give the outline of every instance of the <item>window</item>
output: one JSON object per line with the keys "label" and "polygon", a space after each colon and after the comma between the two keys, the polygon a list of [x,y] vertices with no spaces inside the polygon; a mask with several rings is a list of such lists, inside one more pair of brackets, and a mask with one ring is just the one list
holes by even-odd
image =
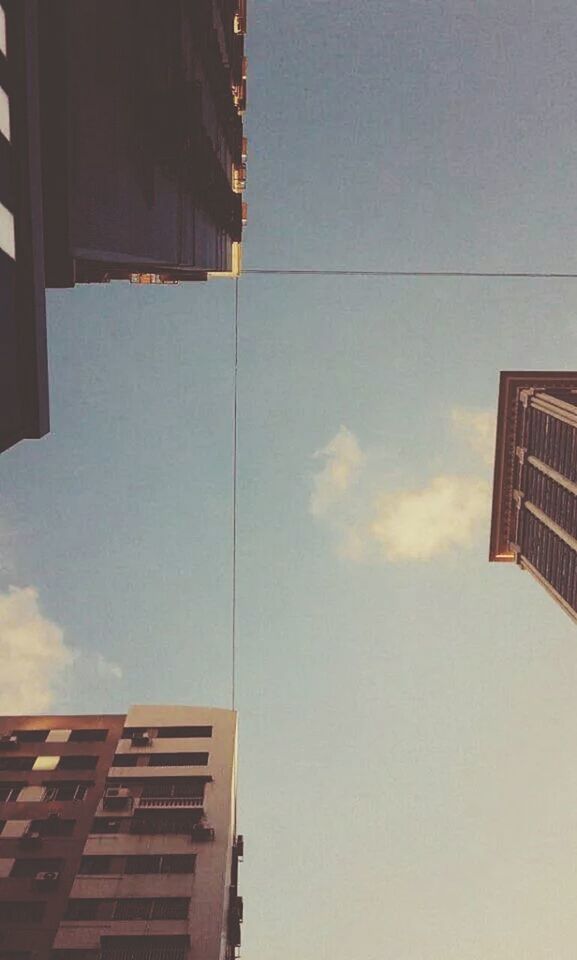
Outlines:
{"label": "window", "polygon": [[92,856],[83,856],[81,862],[79,870],[79,874],[86,875],[104,875],[113,872],[111,869],[112,861],[117,858],[113,858],[112,856],[98,855]]}
{"label": "window", "polygon": [[0,783],[0,802],[9,802],[17,800],[21,789],[26,785],[24,784],[18,784]]}
{"label": "window", "polygon": [[113,767],[132,767],[137,766],[140,754],[116,754],[113,759],[112,764]]}
{"label": "window", "polygon": [[44,799],[45,789],[43,786],[33,786],[23,785],[16,799],[21,802],[39,802]]}
{"label": "window", "polygon": [[72,731],[69,729],[51,729],[46,739],[47,742],[68,742],[70,735]]}
{"label": "window", "polygon": [[96,817],[93,821],[91,833],[94,834],[115,834],[120,832],[121,826],[121,820],[101,817]]}
{"label": "window", "polygon": [[70,742],[101,742],[106,740],[109,731],[106,729],[80,729],[71,731]]}
{"label": "window", "polygon": [[33,820],[30,827],[31,831],[38,832],[47,837],[54,836],[69,836],[73,834],[76,820],[70,819],[65,819],[56,814],[53,814],[44,819]]}
{"label": "window", "polygon": [[0,901],[0,923],[20,923],[39,922],[42,920],[46,904],[40,901],[25,901]]}
{"label": "window", "polygon": [[141,856],[127,856],[124,871],[127,874],[133,874],[194,873],[196,855],[143,855]]}
{"label": "window", "polygon": [[59,768],[65,770],[88,769],[95,769],[98,762],[98,756],[93,755],[91,756],[69,755],[71,756],[61,756],[60,761]]}
{"label": "window", "polygon": [[14,757],[0,757],[0,771],[27,771],[32,769],[36,757],[22,756],[16,756]]}
{"label": "window", "polygon": [[20,743],[28,743],[45,742],[50,731],[48,730],[15,730],[14,732]]}
{"label": "window", "polygon": [[120,899],[116,901],[113,917],[114,920],[164,920],[187,919],[190,901],[186,898],[165,898],[149,899],[131,898],[129,899]]}
{"label": "window", "polygon": [[148,755],[149,766],[207,766],[209,754],[206,752],[195,752],[183,753],[169,753],[165,754],[159,753]]}
{"label": "window", "polygon": [[101,905],[105,905],[106,901],[91,899],[70,899],[65,914],[65,919],[70,920],[94,920],[98,919],[100,915]]}
{"label": "window", "polygon": [[158,729],[157,736],[159,738],[177,739],[182,738],[207,738],[212,737],[212,726],[182,726],[178,727],[163,727]]}
{"label": "window", "polygon": [[101,938],[102,950],[102,960],[186,960],[188,949],[188,936],[171,936],[161,937],[147,936],[145,937],[105,937]]}
{"label": "window", "polygon": [[131,833],[140,834],[191,834],[193,830],[200,820],[202,811],[161,811],[153,813],[149,811],[140,815],[140,811],[136,811],[136,815],[129,820]]}
{"label": "window", "polygon": [[124,729],[122,735],[122,739],[131,739],[136,736],[136,737],[141,736],[144,734],[148,734],[150,731],[148,727],[130,727]]}
{"label": "window", "polygon": [[79,801],[83,800],[89,787],[94,784],[86,782],[63,782],[56,784],[46,784],[44,788],[43,800],[47,802],[52,801]]}
{"label": "window", "polygon": [[6,878],[10,876],[15,862],[14,858],[0,858],[0,878]]}
{"label": "window", "polygon": [[0,835],[3,840],[8,840],[14,837],[23,837],[30,825],[30,820],[5,820],[4,825],[0,830]]}
{"label": "window", "polygon": [[37,757],[34,762],[33,767],[34,770],[47,771],[55,770],[59,766],[60,756],[51,756],[47,755]]}
{"label": "window", "polygon": [[144,783],[141,794],[141,798],[203,798],[204,794],[205,778],[181,778],[174,780],[155,779]]}
{"label": "window", "polygon": [[17,859],[9,876],[19,878],[24,878],[35,877],[36,874],[42,872],[58,872],[61,870],[63,861],[58,858],[36,858],[32,859]]}

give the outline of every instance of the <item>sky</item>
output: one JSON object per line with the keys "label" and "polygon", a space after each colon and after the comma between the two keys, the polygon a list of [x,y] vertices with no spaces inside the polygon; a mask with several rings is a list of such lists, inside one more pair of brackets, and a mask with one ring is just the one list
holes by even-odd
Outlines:
{"label": "sky", "polygon": [[[573,369],[577,344],[577,281],[246,277],[240,280],[239,379],[237,699],[240,721],[239,829],[245,834],[243,958],[265,960],[280,950],[291,960],[574,960],[577,929],[574,882],[577,875],[577,639],[573,624],[531,579],[513,566],[487,563],[493,434],[500,369]],[[234,283],[218,281],[157,289],[117,283],[48,294],[52,433],[2,454],[0,467],[0,709],[6,712],[122,712],[135,701],[229,706],[231,651],[231,476]],[[255,0],[249,8],[248,56],[249,219],[244,248],[246,267],[577,271],[577,10],[570,0],[356,0]]]}

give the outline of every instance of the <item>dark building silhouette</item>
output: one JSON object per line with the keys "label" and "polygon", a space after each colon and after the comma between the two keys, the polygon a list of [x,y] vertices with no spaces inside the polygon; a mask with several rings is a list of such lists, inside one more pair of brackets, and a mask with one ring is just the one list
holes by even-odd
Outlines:
{"label": "dark building silhouette", "polygon": [[243,210],[241,193],[245,180],[242,114],[246,103],[246,60],[244,56],[245,0],[52,0],[39,6],[42,143],[47,286],[58,287],[117,278],[160,282],[205,279],[209,273],[233,274],[239,271]]}
{"label": "dark building silhouette", "polygon": [[126,279],[140,283],[172,283],[240,273],[246,150],[242,120],[246,104],[246,59],[244,55],[246,0],[0,0],[0,452],[23,438],[40,437],[49,430],[44,287],[70,287],[78,283]]}
{"label": "dark building silhouette", "polygon": [[37,9],[31,0],[1,0],[0,5],[0,452],[22,439],[42,437],[49,429],[42,209],[38,100]]}
{"label": "dark building silhouette", "polygon": [[516,562],[523,570],[528,570],[573,619],[577,622],[577,373],[528,371],[524,372],[502,372],[500,380],[490,553],[490,561]]}
{"label": "dark building silhouette", "polygon": [[135,706],[126,715],[14,717],[0,718],[0,958],[9,960],[234,960],[240,941],[242,902],[237,890],[238,863],[243,853],[243,838],[236,835],[235,805],[237,720],[234,711],[171,706]]}

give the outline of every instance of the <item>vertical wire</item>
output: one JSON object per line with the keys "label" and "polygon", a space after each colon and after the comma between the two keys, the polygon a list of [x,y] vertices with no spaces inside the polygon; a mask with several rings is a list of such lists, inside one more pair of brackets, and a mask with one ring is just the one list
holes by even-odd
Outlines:
{"label": "vertical wire", "polygon": [[239,281],[237,276],[235,281],[234,336],[234,363],[233,386],[233,439],[232,462],[232,584],[231,611],[231,695],[232,709],[235,710],[236,698],[236,632],[237,582],[237,489],[238,467],[238,363],[239,299]]}

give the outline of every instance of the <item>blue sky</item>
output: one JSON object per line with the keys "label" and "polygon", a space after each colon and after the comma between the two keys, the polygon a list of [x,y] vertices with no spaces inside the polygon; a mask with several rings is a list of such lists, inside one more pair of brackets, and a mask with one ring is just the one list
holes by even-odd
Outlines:
{"label": "blue sky", "polygon": [[[395,960],[574,960],[577,773],[575,692],[577,649],[572,623],[529,578],[513,567],[487,564],[488,441],[501,368],[575,368],[577,282],[247,277],[240,284],[238,620],[238,704],[240,711],[240,817],[248,845],[242,882],[246,905],[243,957],[266,960],[280,949],[293,960],[391,957]],[[135,701],[229,704],[233,283],[218,281],[157,290],[118,284],[49,294],[52,433],[3,454],[0,464],[0,645],[7,656],[29,649],[0,680],[0,702],[27,710],[121,711]],[[577,207],[577,12],[571,2],[440,0],[319,0],[262,0],[249,10],[249,219],[245,248],[246,266],[575,271]]]}

